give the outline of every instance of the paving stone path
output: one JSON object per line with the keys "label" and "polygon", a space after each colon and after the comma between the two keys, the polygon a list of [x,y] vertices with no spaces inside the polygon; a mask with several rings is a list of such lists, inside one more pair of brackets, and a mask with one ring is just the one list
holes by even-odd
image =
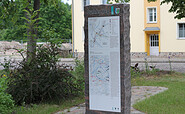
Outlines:
{"label": "paving stone path", "polygon": [[[133,86],[132,89],[131,105],[132,106],[134,106],[132,105],[140,101],[155,95],[168,89],[169,88],[162,87],[146,86]],[[77,106],[73,107],[69,109],[63,110],[65,111],[60,111],[54,114],[85,114],[85,104],[83,104],[85,103],[81,104]],[[131,114],[146,114],[137,110],[132,107],[131,106]]]}

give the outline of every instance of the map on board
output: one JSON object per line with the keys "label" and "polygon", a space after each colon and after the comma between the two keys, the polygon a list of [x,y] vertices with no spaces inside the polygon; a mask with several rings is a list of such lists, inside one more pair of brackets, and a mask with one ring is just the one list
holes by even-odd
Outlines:
{"label": "map on board", "polygon": [[90,75],[91,73],[90,77],[91,93],[97,95],[97,94],[102,95],[108,95],[110,94],[109,85],[110,80],[109,67],[109,60],[108,56],[103,55],[101,56],[99,55],[95,56],[96,55],[90,57],[91,62],[90,60]]}
{"label": "map on board", "polygon": [[88,35],[89,57],[89,99],[90,105],[89,105],[91,110],[100,110],[104,111],[121,112],[121,108],[120,77],[120,25],[120,20],[119,16],[111,16],[109,17],[89,17],[88,20]]}
{"label": "map on board", "polygon": [[89,33],[90,47],[93,48],[93,47],[100,48],[105,47],[109,45],[108,42],[109,44],[109,38],[110,28],[109,19],[100,20],[98,19],[93,18],[89,20],[89,31],[90,35]]}

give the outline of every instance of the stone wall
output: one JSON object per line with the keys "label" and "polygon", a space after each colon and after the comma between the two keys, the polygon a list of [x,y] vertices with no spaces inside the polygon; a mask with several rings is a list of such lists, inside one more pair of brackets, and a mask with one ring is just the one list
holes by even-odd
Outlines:
{"label": "stone wall", "polygon": [[[25,51],[26,53],[27,43],[21,44],[19,42],[13,41],[10,42],[6,41],[0,41],[0,55],[2,56],[11,55],[15,55],[20,56],[20,54],[16,52],[18,51],[16,50],[25,49]],[[70,53],[72,50],[72,45],[69,43],[63,43],[59,48],[60,52],[59,55],[63,57],[67,57]],[[48,46],[48,44],[44,42],[42,43],[37,43],[37,45],[42,45],[46,47]]]}
{"label": "stone wall", "polygon": [[[161,52],[160,51],[159,56],[153,56],[151,57],[165,58],[171,57],[176,58],[178,58],[185,57],[185,52]],[[143,58],[147,56],[147,53],[145,52],[131,52],[131,57],[134,58]]]}
{"label": "stone wall", "polygon": [[0,55],[20,55],[17,53],[17,49],[18,50],[22,48],[22,45],[18,42],[14,41],[10,42],[6,41],[0,41]]}

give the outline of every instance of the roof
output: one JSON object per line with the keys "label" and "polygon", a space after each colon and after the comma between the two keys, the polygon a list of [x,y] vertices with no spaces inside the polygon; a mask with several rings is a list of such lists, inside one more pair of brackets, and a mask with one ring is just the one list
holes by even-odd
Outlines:
{"label": "roof", "polygon": [[160,28],[156,27],[147,27],[143,30],[146,31],[160,31]]}

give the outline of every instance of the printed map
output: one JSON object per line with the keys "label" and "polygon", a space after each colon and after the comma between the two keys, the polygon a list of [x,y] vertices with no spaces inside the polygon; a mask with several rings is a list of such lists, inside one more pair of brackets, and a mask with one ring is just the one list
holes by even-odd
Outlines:
{"label": "printed map", "polygon": [[88,49],[89,53],[88,57],[89,61],[89,107],[92,110],[110,111],[113,112],[121,112],[121,103],[120,82],[120,17],[118,16],[109,16],[105,17],[89,17],[88,20]]}
{"label": "printed map", "polygon": [[92,94],[99,95],[97,94],[104,95],[108,95],[110,94],[109,85],[110,81],[109,68],[109,57],[107,56],[102,56],[104,55],[100,56],[96,55],[97,56],[91,56],[90,59],[90,87],[91,87],[90,89]]}
{"label": "printed map", "polygon": [[89,20],[89,28],[88,28],[90,35],[89,33],[90,47],[92,48],[94,47],[99,48],[106,47],[110,44],[108,44],[109,42],[110,26],[110,19],[107,19],[109,18],[102,20],[103,19],[93,18]]}

